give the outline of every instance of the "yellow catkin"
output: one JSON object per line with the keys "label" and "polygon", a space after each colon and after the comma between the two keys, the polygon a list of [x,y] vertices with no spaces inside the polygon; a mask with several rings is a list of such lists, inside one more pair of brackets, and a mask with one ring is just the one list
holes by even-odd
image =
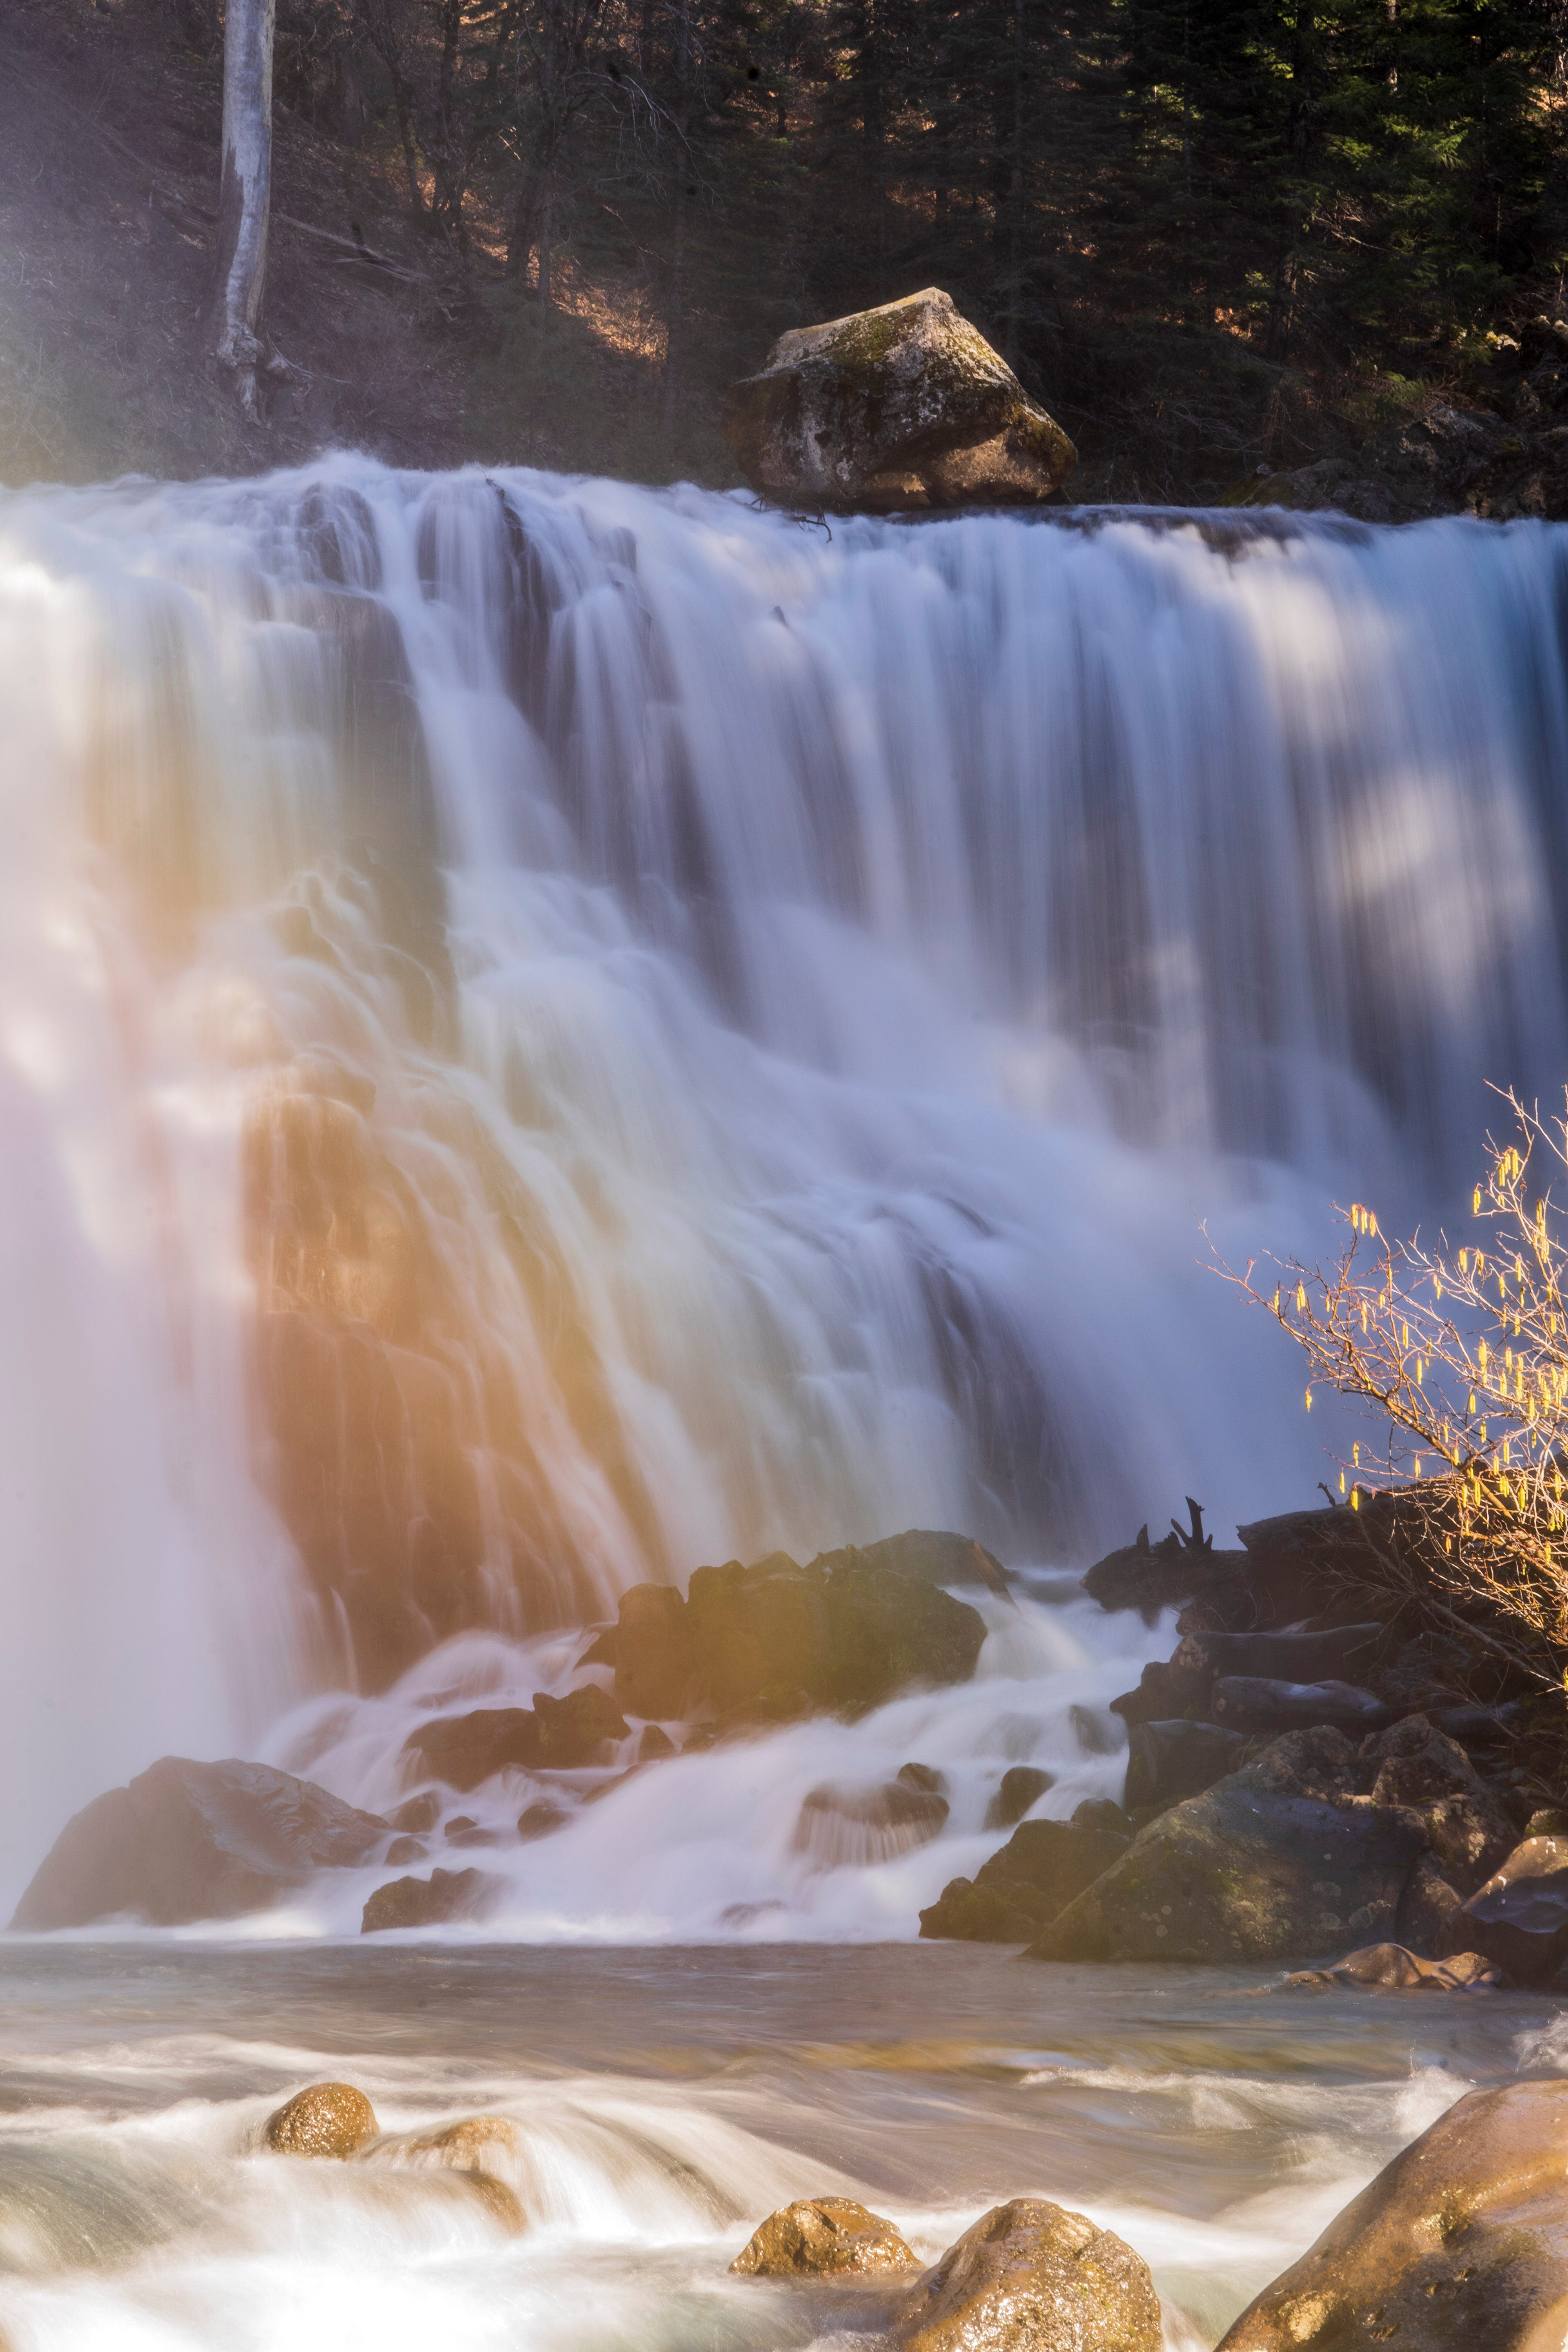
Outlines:
{"label": "yellow catkin", "polygon": [[1342,1468],[1339,1478],[1339,1489],[1342,1496],[1346,1490],[1346,1479],[1344,1472]]}
{"label": "yellow catkin", "polygon": [[1473,1196],[1472,1212],[1475,1215],[1479,1213],[1481,1195],[1479,1186],[1475,1188]]}
{"label": "yellow catkin", "polygon": [[1297,1312],[1304,1312],[1307,1302],[1304,1284],[1299,1282],[1296,1298]]}
{"label": "yellow catkin", "polygon": [[1312,1402],[1312,1392],[1310,1387],[1305,1391],[1305,1408],[1307,1412],[1310,1412]]}

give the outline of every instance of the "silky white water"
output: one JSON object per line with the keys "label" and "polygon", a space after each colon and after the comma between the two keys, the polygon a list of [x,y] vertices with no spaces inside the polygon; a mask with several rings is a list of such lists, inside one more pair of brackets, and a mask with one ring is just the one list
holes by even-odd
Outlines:
{"label": "silky white water", "polygon": [[[1444,2010],[1296,2000],[1207,1971],[1037,1971],[990,1951],[915,1944],[918,1910],[999,1842],[983,1821],[1009,1763],[1046,1769],[1045,1815],[1119,1789],[1113,1696],[1172,1636],[1076,1600],[1061,1570],[1199,1496],[1216,1527],[1312,1498],[1330,1465],[1288,1348],[1208,1267],[1330,1244],[1333,1199],[1373,1199],[1392,1229],[1468,1192],[1494,1082],[1553,1096],[1565,1061],[1564,549],[1552,528],[1101,515],[802,526],[734,499],[514,473],[424,478],[338,457],[270,482],[12,493],[0,499],[0,1563],[5,1613],[0,1899],[13,1898],[71,1810],[164,1753],[263,1755],[377,1810],[404,1795],[403,1740],[429,1714],[574,1687],[588,1627],[636,1580],[931,1525],[973,1531],[1022,1572],[1017,1610],[979,1594],[989,1633],[974,1684],[662,1762],[595,1796],[633,1756],[557,1784],[570,1825],[520,1846],[527,1775],[447,1801],[426,1851],[504,1881],[489,1927],[351,1942],[374,1873],[326,1874],[295,1903],[208,1938],[116,1930],[9,1947],[0,2140],[0,2335],[33,2347],[596,2347],[806,2345],[845,2311],[725,2274],[760,2214],[801,2190],[858,2187],[933,2253],[994,2197],[1038,2189],[1113,2221],[1156,2267],[1173,2347],[1201,2344],[1465,2084],[1560,2061],[1542,2000]],[[362,2081],[392,2132],[481,2107],[513,2118],[529,2234],[511,2241],[458,2182],[381,2156],[327,2174],[257,2153],[258,2119],[301,2080]],[[304,1503],[334,1412],[281,1412],[272,1336],[319,1315],[382,1387],[383,1416]],[[880,1783],[909,1760],[941,1771],[952,1810],[931,1843],[848,1854],[801,1835],[810,1793]],[[373,1175],[322,1213],[268,1118],[306,1097]],[[365,1534],[381,1448],[409,1543],[384,1562]]]}

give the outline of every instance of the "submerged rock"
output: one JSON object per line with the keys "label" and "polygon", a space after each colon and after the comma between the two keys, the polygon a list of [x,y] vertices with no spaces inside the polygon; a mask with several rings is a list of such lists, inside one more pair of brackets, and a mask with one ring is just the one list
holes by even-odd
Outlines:
{"label": "submerged rock", "polygon": [[888,2337],[898,2352],[1160,2352],[1163,2335],[1159,2303],[1148,2267],[1121,2240],[1082,2216],[1044,2200],[1019,2199],[992,2210],[949,2248],[903,2309]]}
{"label": "submerged rock", "polygon": [[1012,371],[942,290],[931,289],[861,313],[784,334],[773,347],[761,373],[731,387],[723,404],[722,428],[750,485],[765,497],[784,504],[875,512],[982,504],[1034,503],[1052,494],[1076,465],[1076,452],[1062,428],[1026,394]]}
{"label": "submerged rock", "polygon": [[1026,1943],[1130,1850],[1130,1837],[1111,1824],[1073,1820],[1023,1822],[1006,1845],[983,1864],[973,1882],[961,1878],[949,1882],[937,1903],[920,1913],[922,1938]]}
{"label": "submerged rock", "polygon": [[375,1890],[363,1906],[361,1933],[366,1934],[480,1917],[504,1890],[505,1882],[492,1874],[470,1867],[455,1873],[436,1869],[427,1880],[405,1875]]}
{"label": "submerged rock", "polygon": [[949,1802],[938,1794],[896,1781],[881,1784],[825,1784],[810,1791],[803,1801],[792,1840],[792,1851],[806,1854],[816,1868],[862,1867],[891,1860],[936,1838],[949,1816]]}
{"label": "submerged rock", "polygon": [[1463,1949],[1479,1951],[1523,1985],[1546,1982],[1568,1957],[1568,1840],[1539,1836],[1519,1844],[1489,1879],[1451,1914],[1438,1940],[1438,1956]]}
{"label": "submerged rock", "polygon": [[269,2116],[262,2133],[265,2146],[274,2152],[300,2156],[346,2158],[377,2137],[379,2126],[371,2101],[354,2086],[340,2082],[324,2082],[301,2090]]}
{"label": "submerged rock", "polygon": [[1568,2082],[1559,2079],[1470,2093],[1392,2161],[1340,2214],[1305,2255],[1269,2284],[1226,2334],[1218,2352],[1386,2352],[1390,2345],[1418,2352],[1542,2352],[1561,2344],[1568,2319]]}
{"label": "submerged rock", "polygon": [[237,1916],[269,1906],[303,1885],[321,1868],[361,1866],[379,1857],[389,1833],[386,1822],[345,1804],[317,1785],[264,1765],[234,1759],[207,1764],[168,1756],[122,1788],[105,1792],[70,1820],[25,1892],[10,1926],[31,1932],[74,1927],[128,1913],[158,1926]]}
{"label": "submerged rock", "polygon": [[828,2276],[917,2269],[922,2266],[894,2225],[853,2200],[833,2197],[798,2200],[767,2217],[730,2267],[734,2273],[768,2278],[807,2275]]}
{"label": "submerged rock", "polygon": [[1329,1969],[1296,1973],[1286,1979],[1286,1990],[1313,1990],[1339,1986],[1356,1989],[1468,1990],[1498,1989],[1505,1982],[1503,1971],[1477,1953],[1463,1953],[1443,1962],[1427,1961],[1398,1943],[1384,1943],[1357,1950]]}

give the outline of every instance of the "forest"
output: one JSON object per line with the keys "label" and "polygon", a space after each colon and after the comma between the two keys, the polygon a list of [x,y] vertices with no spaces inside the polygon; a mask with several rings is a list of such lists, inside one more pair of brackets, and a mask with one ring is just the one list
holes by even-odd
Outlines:
{"label": "forest", "polygon": [[[545,412],[574,407],[572,337],[551,324],[608,311],[646,358],[650,387],[626,469],[723,477],[716,398],[787,325],[840,314],[931,283],[945,287],[1080,443],[1087,485],[1102,496],[1157,499],[1354,444],[1438,393],[1485,403],[1490,375],[1536,319],[1560,310],[1568,230],[1563,169],[1568,5],[1554,0],[279,0],[276,98],[327,136],[381,160],[409,217],[485,310]],[[200,55],[222,41],[212,0],[179,0],[181,37]]]}

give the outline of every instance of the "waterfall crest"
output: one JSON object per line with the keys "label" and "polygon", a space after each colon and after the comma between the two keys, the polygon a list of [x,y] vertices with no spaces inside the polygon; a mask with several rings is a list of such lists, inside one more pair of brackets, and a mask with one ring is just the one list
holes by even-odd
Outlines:
{"label": "waterfall crest", "polygon": [[[1336,1187],[1414,1215],[1468,1181],[1492,1080],[1552,1093],[1564,1068],[1566,536],[1549,528],[1093,515],[804,525],[730,498],[511,472],[424,478],[343,457],[265,482],[23,493],[0,502],[0,708],[6,733],[0,1049],[8,1276],[0,1534],[26,1671],[10,1760],[74,1801],[178,1744],[208,1752],[313,1680],[383,1687],[433,1643],[470,1626],[523,1634],[605,1615],[627,1583],[780,1546],[800,1554],[913,1524],[963,1526],[1013,1559],[1069,1555],[1197,1490],[1224,1518],[1310,1491],[1320,1470],[1289,1354],[1202,1271],[1201,1215],[1226,1255],[1317,1244]],[[98,1728],[84,1747],[66,1693],[87,1673]]]}

